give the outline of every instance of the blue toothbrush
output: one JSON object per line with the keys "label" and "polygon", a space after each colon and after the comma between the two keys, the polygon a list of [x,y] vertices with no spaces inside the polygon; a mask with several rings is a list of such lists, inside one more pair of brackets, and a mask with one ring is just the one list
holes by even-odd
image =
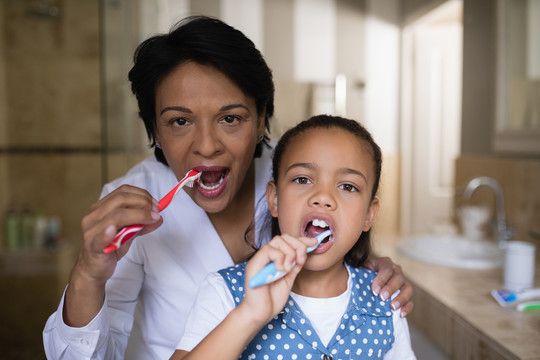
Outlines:
{"label": "blue toothbrush", "polygon": [[[271,283],[283,277],[288,272],[284,271],[280,271],[276,269],[274,262],[271,262],[257,273],[248,283],[251,288],[257,287]],[[331,235],[331,230],[326,230],[315,237],[317,240],[317,244],[313,246],[307,248],[306,252],[309,253],[315,250],[324,239]],[[293,262],[292,266],[295,267],[295,262]]]}

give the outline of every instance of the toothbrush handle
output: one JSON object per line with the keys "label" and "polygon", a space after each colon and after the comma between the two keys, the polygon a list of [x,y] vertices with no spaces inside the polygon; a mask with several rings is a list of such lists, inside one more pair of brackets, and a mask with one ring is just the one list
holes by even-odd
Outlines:
{"label": "toothbrush handle", "polygon": [[[264,285],[271,283],[281,278],[287,274],[287,272],[277,270],[274,263],[272,261],[262,269],[254,276],[250,280],[248,284],[252,288],[258,287]],[[292,265],[294,267],[296,263],[294,261]]]}
{"label": "toothbrush handle", "polygon": [[[271,262],[258,272],[248,283],[249,286],[253,288],[271,283],[283,277],[287,272],[277,270],[273,262]],[[315,237],[317,240],[317,244],[314,246],[308,247],[306,253],[309,253],[315,250],[324,239],[332,234],[330,230],[326,230]],[[292,262],[292,267],[296,266],[296,262]]]}
{"label": "toothbrush handle", "polygon": [[122,245],[129,240],[135,236],[140,232],[144,225],[131,225],[123,228],[119,231],[109,245],[105,247],[103,251],[106,253],[109,253],[118,249]]}
{"label": "toothbrush handle", "polygon": [[[191,169],[177,185],[159,201],[158,206],[159,212],[163,211],[170,203],[174,197],[183,187],[185,185],[192,187],[194,182],[198,181],[202,174],[199,171]],[[139,224],[127,226],[119,231],[109,245],[105,247],[103,251],[109,253],[118,249],[127,241],[137,235],[144,226]]]}

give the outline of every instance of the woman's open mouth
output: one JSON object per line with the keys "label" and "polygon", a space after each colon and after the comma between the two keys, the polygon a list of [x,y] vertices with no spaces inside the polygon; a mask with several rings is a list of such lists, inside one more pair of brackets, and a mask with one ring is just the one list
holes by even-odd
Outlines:
{"label": "woman's open mouth", "polygon": [[225,168],[218,169],[211,169],[213,170],[202,169],[202,174],[200,179],[196,185],[198,192],[203,196],[209,198],[214,198],[220,195],[223,191],[225,189],[229,173],[230,173],[229,169]]}

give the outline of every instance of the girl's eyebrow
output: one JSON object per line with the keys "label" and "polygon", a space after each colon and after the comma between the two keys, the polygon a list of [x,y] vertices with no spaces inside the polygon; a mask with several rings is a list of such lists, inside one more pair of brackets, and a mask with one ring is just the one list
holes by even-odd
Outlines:
{"label": "girl's eyebrow", "polygon": [[316,167],[314,164],[310,163],[292,163],[285,171],[286,173],[295,168],[302,168],[311,169],[315,169]]}
{"label": "girl's eyebrow", "polygon": [[[187,108],[180,106],[169,106],[171,107],[166,107],[161,110],[160,115],[162,115],[167,111],[179,111],[192,114],[191,113],[193,112],[188,108]],[[231,110],[237,108],[243,108],[249,111],[248,107],[242,104],[229,104],[231,105],[226,105],[220,108],[220,111],[226,111]]]}
{"label": "girl's eyebrow", "polygon": [[[360,176],[367,184],[368,182],[367,177],[360,171],[355,169],[349,168],[343,168],[339,170],[339,172],[345,174],[351,174]],[[293,163],[286,169],[286,173],[287,172],[295,168],[302,168],[311,169],[311,170],[316,168],[318,167],[314,164],[310,163]]]}
{"label": "girl's eyebrow", "polygon": [[367,178],[361,171],[349,168],[344,168],[341,172],[348,174],[351,174],[360,176],[366,183],[367,184],[368,182]]}

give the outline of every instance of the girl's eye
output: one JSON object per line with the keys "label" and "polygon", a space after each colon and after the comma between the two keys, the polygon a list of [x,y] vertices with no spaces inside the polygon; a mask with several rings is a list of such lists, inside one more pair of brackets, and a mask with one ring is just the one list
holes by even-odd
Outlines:
{"label": "girl's eye", "polygon": [[223,117],[221,121],[227,124],[234,124],[234,123],[239,121],[238,117],[233,115],[227,115]]}
{"label": "girl's eye", "polygon": [[311,183],[309,179],[305,177],[298,177],[293,180],[293,181],[299,184],[306,185],[304,184],[309,184]]}
{"label": "girl's eye", "polygon": [[344,190],[348,192],[354,192],[359,191],[358,188],[351,184],[342,184],[344,185],[340,185],[339,188]]}

